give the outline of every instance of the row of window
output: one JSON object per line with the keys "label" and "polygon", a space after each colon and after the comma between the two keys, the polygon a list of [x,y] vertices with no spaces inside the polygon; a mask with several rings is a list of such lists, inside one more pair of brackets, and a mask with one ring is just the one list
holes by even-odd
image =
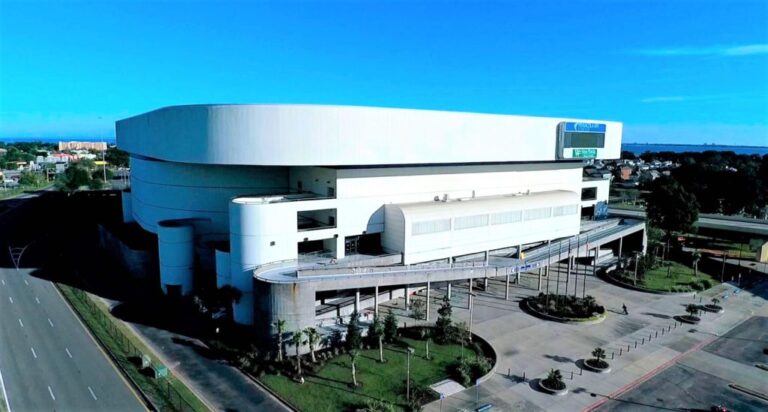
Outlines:
{"label": "row of window", "polygon": [[411,232],[413,236],[451,231],[452,226],[454,230],[460,230],[486,226],[491,225],[500,225],[520,222],[524,220],[529,221],[578,214],[579,210],[579,205],[571,205],[530,209],[523,211],[518,210],[499,212],[490,214],[483,214],[457,217],[453,219],[453,226],[451,224],[451,218],[437,219],[413,222]]}

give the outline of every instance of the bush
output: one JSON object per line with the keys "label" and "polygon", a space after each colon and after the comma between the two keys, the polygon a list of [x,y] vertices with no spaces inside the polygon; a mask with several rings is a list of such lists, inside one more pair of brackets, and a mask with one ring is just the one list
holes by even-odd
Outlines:
{"label": "bush", "polygon": [[704,288],[702,284],[698,282],[690,282],[689,286],[693,289],[697,291],[701,291],[705,289]]}
{"label": "bush", "polygon": [[449,374],[452,379],[466,387],[472,385],[475,381],[488,373],[492,368],[490,360],[481,355],[472,360],[466,359],[462,361],[456,361],[450,364],[448,367]]}
{"label": "bush", "polygon": [[704,289],[708,289],[712,287],[713,286],[713,282],[709,279],[705,279],[701,281],[701,282],[704,288]]}
{"label": "bush", "polygon": [[396,410],[395,406],[383,400],[369,399],[361,410],[365,412],[395,412]]}

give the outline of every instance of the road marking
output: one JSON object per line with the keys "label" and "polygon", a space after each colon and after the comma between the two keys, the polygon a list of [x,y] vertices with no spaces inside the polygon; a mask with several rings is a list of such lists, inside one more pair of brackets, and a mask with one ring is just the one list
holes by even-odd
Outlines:
{"label": "road marking", "polygon": [[93,398],[94,400],[98,400],[98,399],[94,393],[90,386],[88,386],[88,390]]}
{"label": "road marking", "polygon": [[30,347],[32,353],[35,359],[37,358],[36,352],[35,351],[33,347]]}
{"label": "road marking", "polygon": [[0,280],[1,281],[3,286],[5,286],[5,281],[4,280]]}
{"label": "road marking", "polygon": [[5,401],[6,408],[8,412],[11,412],[10,404],[9,403],[9,399],[4,385],[4,381],[0,370],[0,388],[2,389],[3,397]]}
{"label": "road marking", "polygon": [[24,282],[28,287],[29,285],[29,284],[27,280],[25,279],[24,278]]}
{"label": "road marking", "polygon": [[40,301],[38,297],[35,297],[36,302],[39,304],[40,304]]}
{"label": "road marking", "polygon": [[14,303],[12,297],[9,296],[9,300],[12,305]]}
{"label": "road marking", "polygon": [[51,318],[48,318],[48,322],[52,328],[53,326],[54,328],[53,322],[49,319]]}
{"label": "road marking", "polygon": [[73,357],[69,350],[67,349],[69,348],[65,348],[65,350],[67,354],[70,358],[74,358]]}
{"label": "road marking", "polygon": [[21,319],[19,318],[18,320],[21,327],[22,327],[23,329],[24,325]]}
{"label": "road marking", "polygon": [[48,386],[48,390],[50,395],[55,402],[56,399],[54,395],[50,386]]}

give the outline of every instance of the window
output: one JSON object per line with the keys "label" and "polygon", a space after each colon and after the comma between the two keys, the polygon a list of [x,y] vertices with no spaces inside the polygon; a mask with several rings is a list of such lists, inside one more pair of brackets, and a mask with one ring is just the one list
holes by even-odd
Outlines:
{"label": "window", "polygon": [[327,190],[327,196],[330,197],[335,197],[335,188],[333,187],[328,187]]}
{"label": "window", "polygon": [[567,206],[562,206],[554,207],[553,210],[553,216],[556,217],[560,216],[573,215],[578,213],[579,206],[577,205],[565,205]]}
{"label": "window", "polygon": [[495,213],[491,215],[491,224],[493,225],[510,224],[508,223],[520,222],[522,219],[522,211],[509,211],[507,212],[503,212]]}
{"label": "window", "polygon": [[481,215],[477,215],[458,217],[454,219],[454,230],[468,229],[471,228],[486,226],[488,225],[488,214],[483,214]]}
{"label": "window", "polygon": [[588,188],[583,188],[582,191],[581,200],[583,201],[592,200],[596,200],[597,196],[597,187],[590,187]]}
{"label": "window", "polygon": [[552,208],[548,207],[543,208],[529,209],[524,212],[525,219],[526,221],[542,219],[551,218]]}
{"label": "window", "polygon": [[412,235],[419,235],[442,232],[451,231],[451,223],[450,219],[438,219],[436,220],[432,220],[416,222],[412,223]]}

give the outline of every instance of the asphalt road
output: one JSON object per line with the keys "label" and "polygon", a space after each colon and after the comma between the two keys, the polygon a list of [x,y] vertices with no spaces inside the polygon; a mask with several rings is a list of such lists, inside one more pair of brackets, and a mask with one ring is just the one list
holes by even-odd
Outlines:
{"label": "asphalt road", "polygon": [[[695,225],[704,228],[722,230],[768,236],[768,221],[761,220],[709,214],[701,214]],[[644,219],[646,213],[642,210],[632,210],[616,208],[609,208],[609,214],[616,216],[637,218]]]}
{"label": "asphalt road", "polygon": [[[35,268],[24,268],[17,270],[9,264],[7,244],[12,240],[3,238],[10,232],[8,219],[19,219],[16,213],[0,215],[0,253],[4,255],[0,262],[0,308],[0,372],[2,379],[0,393],[11,412],[58,410],[56,411],[137,411],[146,410],[142,403],[65,302],[51,282],[33,275]],[[25,206],[14,207],[14,213]]]}

